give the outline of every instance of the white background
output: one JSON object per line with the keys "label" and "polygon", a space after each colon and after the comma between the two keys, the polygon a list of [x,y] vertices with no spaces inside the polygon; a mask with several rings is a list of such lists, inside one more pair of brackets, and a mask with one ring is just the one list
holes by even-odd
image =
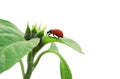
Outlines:
{"label": "white background", "polygon": [[[48,24],[47,25],[47,30],[51,29],[52,28],[58,28],[62,30],[64,34],[64,36],[72,39],[79,43],[82,48],[84,53],[87,53],[85,54],[80,54],[72,49],[66,46],[61,44],[57,44],[61,53],[65,58],[69,65],[73,74],[73,79],[120,79],[120,4],[119,0],[0,0],[0,17],[1,19],[5,19],[10,21],[17,25],[21,30],[23,33],[25,30],[28,19],[31,24],[37,22],[38,24],[42,23],[42,25]],[[60,79],[59,68],[59,58],[56,56],[52,54],[46,54],[41,60],[41,61],[38,66],[33,73],[32,78],[30,79]],[[21,71],[19,67],[19,63],[15,65],[10,69],[0,74],[0,79],[22,79]],[[48,47],[44,48],[45,49]]]}

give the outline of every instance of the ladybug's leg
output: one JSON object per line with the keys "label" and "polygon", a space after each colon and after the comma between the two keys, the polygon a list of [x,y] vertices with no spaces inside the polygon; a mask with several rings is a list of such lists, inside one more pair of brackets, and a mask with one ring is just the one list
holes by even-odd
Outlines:
{"label": "ladybug's leg", "polygon": [[53,34],[54,38],[58,39],[59,37]]}
{"label": "ladybug's leg", "polygon": [[48,33],[48,36],[50,36],[50,33]]}
{"label": "ladybug's leg", "polygon": [[49,33],[48,35],[51,39],[51,35],[50,37],[51,33]]}
{"label": "ladybug's leg", "polygon": [[49,36],[53,33],[48,32],[47,34],[51,39],[51,36]]}

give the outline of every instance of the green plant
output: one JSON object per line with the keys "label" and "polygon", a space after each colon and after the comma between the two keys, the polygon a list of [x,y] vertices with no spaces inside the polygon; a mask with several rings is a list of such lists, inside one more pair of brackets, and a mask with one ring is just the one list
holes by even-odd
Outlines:
{"label": "green plant", "polygon": [[[45,54],[49,53],[53,53],[57,55],[60,59],[60,67],[61,79],[72,79],[72,74],[68,65],[64,59],[59,52],[55,43],[56,42],[58,42],[66,45],[81,53],[82,53],[80,46],[74,41],[68,38],[59,38],[57,39],[53,37],[50,37],[46,35],[44,35],[45,27],[42,29],[39,28],[35,25],[34,24],[32,29],[29,28],[29,24],[27,24],[27,28],[25,34],[20,31],[15,25],[8,21],[0,19],[0,73],[1,73],[7,70],[17,63],[18,62],[20,62],[22,73],[23,79],[30,79],[31,75],[33,71],[37,65],[41,57]],[[39,54],[36,59],[34,59],[39,50],[47,44],[50,43],[52,43],[51,44],[50,48],[40,53]],[[25,72],[24,68],[24,65],[22,61],[22,59],[27,53],[27,69]]]}

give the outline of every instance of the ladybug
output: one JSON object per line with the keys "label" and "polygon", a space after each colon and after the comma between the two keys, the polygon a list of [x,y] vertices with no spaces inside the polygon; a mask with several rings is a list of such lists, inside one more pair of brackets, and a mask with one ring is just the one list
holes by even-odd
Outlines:
{"label": "ladybug", "polygon": [[49,37],[52,33],[55,38],[57,36],[59,39],[60,37],[63,38],[63,32],[61,30],[57,29],[52,29],[48,31],[47,34]]}

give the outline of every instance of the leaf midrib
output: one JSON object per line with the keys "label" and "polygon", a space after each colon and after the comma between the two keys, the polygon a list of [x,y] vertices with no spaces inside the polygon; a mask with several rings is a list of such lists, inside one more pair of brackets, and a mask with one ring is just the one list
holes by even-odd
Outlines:
{"label": "leaf midrib", "polygon": [[3,53],[4,50],[15,44],[19,42],[23,42],[24,41],[18,41],[18,42],[14,42],[4,47],[4,48],[1,53]]}

